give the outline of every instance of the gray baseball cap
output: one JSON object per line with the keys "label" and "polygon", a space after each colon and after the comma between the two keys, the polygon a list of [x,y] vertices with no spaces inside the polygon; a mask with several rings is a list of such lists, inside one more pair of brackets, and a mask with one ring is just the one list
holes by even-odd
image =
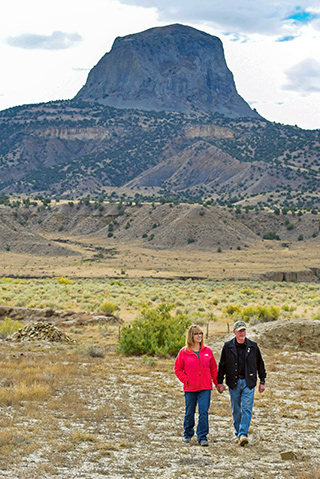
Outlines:
{"label": "gray baseball cap", "polygon": [[236,321],[233,327],[234,332],[235,331],[238,331],[242,329],[247,329],[245,322],[241,321]]}

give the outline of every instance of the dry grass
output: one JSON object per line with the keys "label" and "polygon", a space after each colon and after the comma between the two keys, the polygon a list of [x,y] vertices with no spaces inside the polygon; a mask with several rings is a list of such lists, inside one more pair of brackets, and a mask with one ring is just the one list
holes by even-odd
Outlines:
{"label": "dry grass", "polygon": [[[205,251],[185,250],[154,250],[140,247],[132,241],[127,244],[113,241],[109,246],[113,249],[115,254],[99,260],[94,259],[93,254],[88,256],[88,248],[106,246],[106,237],[81,237],[64,237],[65,240],[70,240],[73,244],[72,249],[77,251],[81,254],[81,258],[72,256],[63,257],[55,256],[38,256],[6,252],[0,256],[0,269],[3,275],[30,276],[39,277],[43,276],[101,278],[109,277],[118,278],[126,277],[135,278],[146,278],[150,277],[167,278],[173,278],[183,276],[204,278],[211,278],[215,280],[234,279],[248,279],[272,271],[304,271],[309,268],[318,267],[318,260],[320,252],[320,246],[317,241],[301,242],[293,242],[289,248],[283,248],[280,242],[259,242],[253,247],[247,250],[224,250],[221,254],[213,250]],[[53,239],[48,237],[48,242]]]}

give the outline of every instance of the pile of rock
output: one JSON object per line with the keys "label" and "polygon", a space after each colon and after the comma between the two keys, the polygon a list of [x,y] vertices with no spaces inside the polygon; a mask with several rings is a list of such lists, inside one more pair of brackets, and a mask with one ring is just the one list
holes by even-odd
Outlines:
{"label": "pile of rock", "polygon": [[45,341],[65,343],[70,343],[74,342],[71,338],[52,324],[51,323],[37,322],[37,323],[29,325],[24,328],[20,329],[13,334],[7,337],[6,340],[9,341],[19,342],[26,341]]}

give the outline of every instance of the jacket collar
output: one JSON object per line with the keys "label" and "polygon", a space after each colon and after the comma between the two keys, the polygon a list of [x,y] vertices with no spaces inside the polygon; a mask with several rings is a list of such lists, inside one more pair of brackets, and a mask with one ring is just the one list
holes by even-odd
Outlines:
{"label": "jacket collar", "polygon": [[[185,349],[185,351],[189,354],[195,354],[193,350],[189,350],[186,346]],[[202,352],[206,347],[205,345],[201,345],[200,351],[198,352]]]}
{"label": "jacket collar", "polygon": [[[236,355],[237,355],[236,338],[235,336],[230,342],[229,340],[229,347],[232,352]],[[254,344],[251,340],[246,337],[246,341],[245,339],[246,345],[246,356],[248,355],[250,351],[253,344]]]}

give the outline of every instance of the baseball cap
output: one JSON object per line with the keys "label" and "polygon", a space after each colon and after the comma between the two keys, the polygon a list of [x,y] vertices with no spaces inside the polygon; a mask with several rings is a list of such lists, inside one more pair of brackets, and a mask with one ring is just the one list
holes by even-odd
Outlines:
{"label": "baseball cap", "polygon": [[234,331],[238,331],[242,329],[247,329],[245,322],[241,321],[238,321],[234,323],[233,329]]}

